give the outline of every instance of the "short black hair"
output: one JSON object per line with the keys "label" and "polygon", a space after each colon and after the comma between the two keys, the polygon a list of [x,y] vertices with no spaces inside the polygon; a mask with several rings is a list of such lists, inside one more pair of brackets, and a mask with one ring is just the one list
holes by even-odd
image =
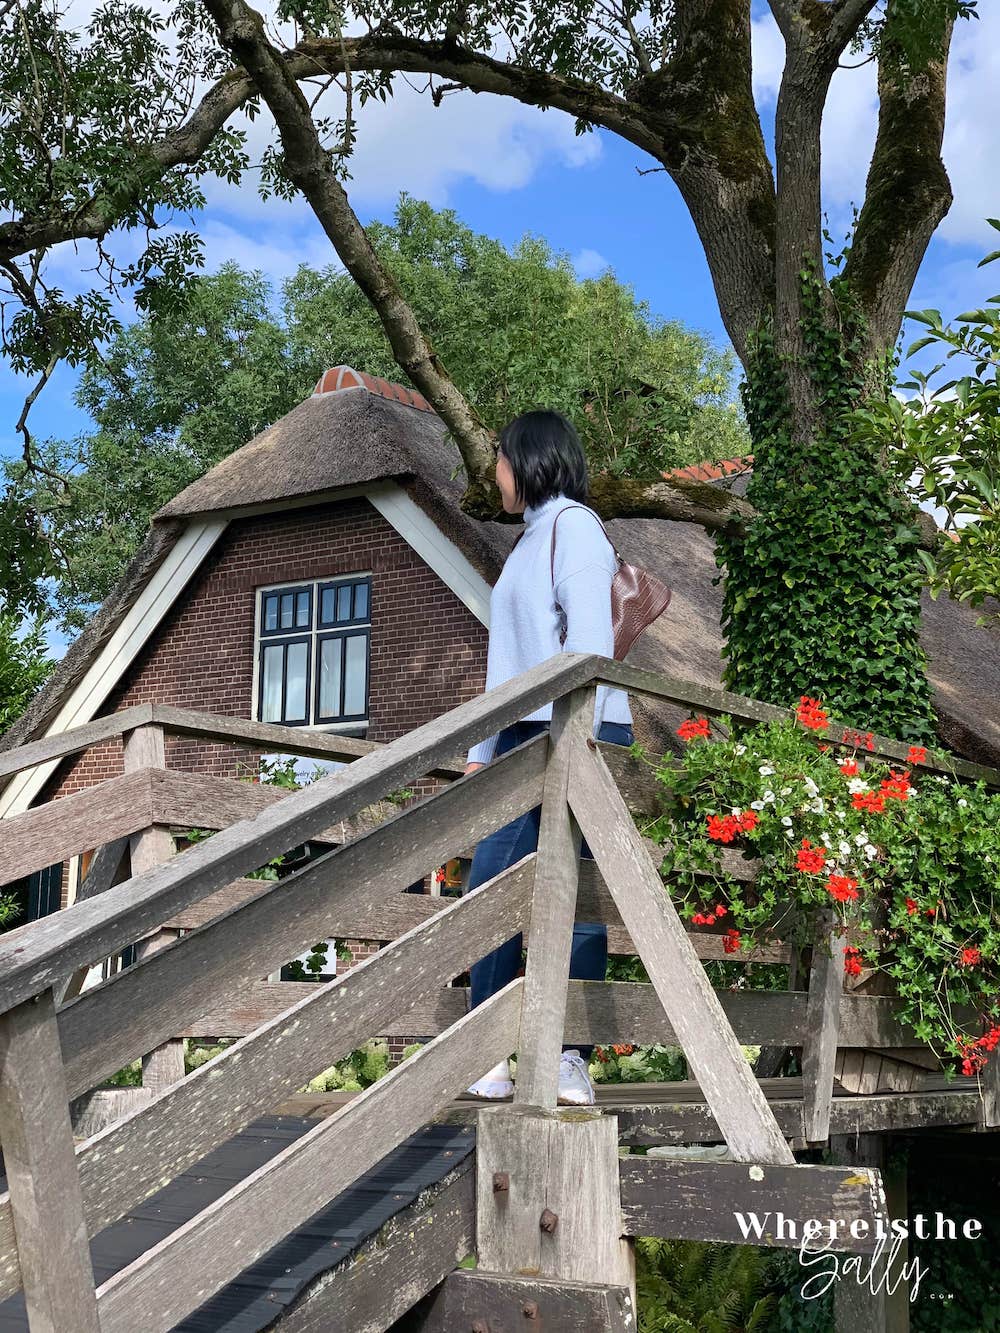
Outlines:
{"label": "short black hair", "polygon": [[526,412],[508,423],[500,433],[499,448],[510,463],[519,499],[523,499],[526,507],[536,507],[552,496],[563,494],[579,502],[585,502],[589,492],[586,456],[575,426],[567,417],[554,410],[540,409]]}

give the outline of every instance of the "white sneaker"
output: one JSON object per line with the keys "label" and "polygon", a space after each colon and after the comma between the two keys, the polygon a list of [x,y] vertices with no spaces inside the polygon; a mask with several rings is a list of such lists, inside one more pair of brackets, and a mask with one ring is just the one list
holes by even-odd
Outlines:
{"label": "white sneaker", "polygon": [[514,1089],[510,1074],[509,1060],[504,1059],[467,1090],[470,1095],[478,1098],[494,1100],[502,1099],[512,1095]]}
{"label": "white sneaker", "polygon": [[579,1051],[574,1049],[563,1053],[560,1062],[558,1085],[558,1103],[565,1105],[590,1105],[595,1103],[595,1092],[589,1076],[587,1065],[580,1055]]}

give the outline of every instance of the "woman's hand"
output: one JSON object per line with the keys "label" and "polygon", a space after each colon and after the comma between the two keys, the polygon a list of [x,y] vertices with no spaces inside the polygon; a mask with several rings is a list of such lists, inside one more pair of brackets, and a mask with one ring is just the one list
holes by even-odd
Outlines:
{"label": "woman's hand", "polygon": [[465,775],[467,775],[486,766],[482,763],[478,762],[469,762],[466,766],[465,771]]}

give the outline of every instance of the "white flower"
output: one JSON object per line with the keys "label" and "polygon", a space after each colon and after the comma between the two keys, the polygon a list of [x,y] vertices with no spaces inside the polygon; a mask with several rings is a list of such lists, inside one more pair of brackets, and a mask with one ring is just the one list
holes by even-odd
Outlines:
{"label": "white flower", "polygon": [[738,818],[742,815],[742,811],[740,807],[732,807],[730,813],[734,818]]}
{"label": "white flower", "polygon": [[856,846],[860,847],[864,847],[869,841],[866,833],[863,831],[855,836],[854,841]]}
{"label": "white flower", "polygon": [[784,796],[790,795],[792,791],[792,787],[785,787],[781,789],[779,795]]}
{"label": "white flower", "polygon": [[827,859],[825,862],[825,866],[829,869],[834,869],[836,865],[835,861],[832,859]]}
{"label": "white flower", "polygon": [[795,835],[792,829],[786,827],[785,832],[785,837],[794,841]]}
{"label": "white flower", "polygon": [[847,857],[851,851],[850,843],[846,841],[841,841],[839,844],[839,852],[842,857]]}
{"label": "white flower", "polygon": [[783,826],[787,828],[791,828],[792,822],[791,818],[787,815],[782,817],[780,822]]}
{"label": "white flower", "polygon": [[828,848],[830,848],[831,844],[829,837],[824,833],[821,837],[822,843]]}
{"label": "white flower", "polygon": [[774,803],[776,799],[773,791],[765,790],[763,797],[764,802],[768,804]]}
{"label": "white flower", "polygon": [[772,766],[765,764],[759,767],[759,772],[761,776],[767,776],[775,774],[775,770]]}
{"label": "white flower", "polygon": [[734,749],[734,753],[736,756],[740,756],[746,753],[747,747],[741,744],[737,744]]}
{"label": "white flower", "polygon": [[966,799],[960,798],[957,802],[958,807],[967,807],[968,803]]}
{"label": "white flower", "polygon": [[810,796],[814,797],[818,795],[818,787],[814,781],[814,780],[807,776],[803,781],[807,791]]}
{"label": "white flower", "polygon": [[750,808],[757,811],[763,811],[765,807],[765,801],[760,800],[750,802]]}
{"label": "white flower", "polygon": [[867,843],[864,848],[864,852],[868,859],[871,860],[875,859],[878,853],[877,847],[873,844]]}
{"label": "white flower", "polygon": [[816,798],[809,803],[807,808],[812,812],[822,814],[825,810],[825,804],[822,798],[817,796]]}
{"label": "white flower", "polygon": [[848,783],[848,789],[851,794],[867,793],[870,789],[869,785],[860,778],[856,777],[851,779]]}

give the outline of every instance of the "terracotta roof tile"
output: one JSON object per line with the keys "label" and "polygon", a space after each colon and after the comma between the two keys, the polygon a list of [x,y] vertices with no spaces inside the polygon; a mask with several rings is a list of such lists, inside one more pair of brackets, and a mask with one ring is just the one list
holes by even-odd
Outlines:
{"label": "terracotta roof tile", "polygon": [[362,388],[373,394],[391,401],[397,401],[426,412],[434,411],[423,395],[413,389],[396,382],[390,382],[383,378],[360,372],[349,366],[341,365],[326,370],[317,383],[313,396],[321,396],[349,389]]}

